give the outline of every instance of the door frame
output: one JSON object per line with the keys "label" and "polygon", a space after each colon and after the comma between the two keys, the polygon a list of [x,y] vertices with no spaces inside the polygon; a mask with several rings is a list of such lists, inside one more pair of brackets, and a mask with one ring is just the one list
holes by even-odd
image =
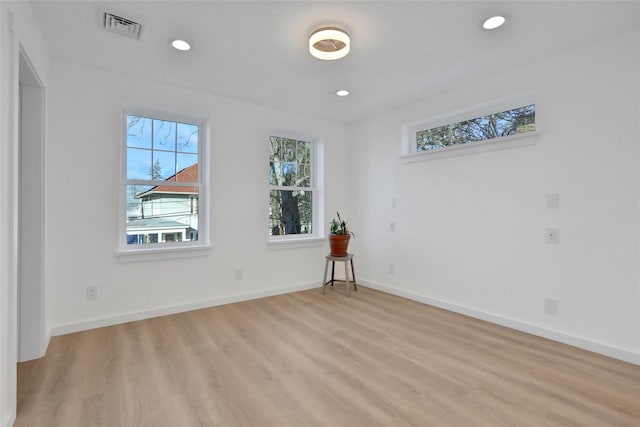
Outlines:
{"label": "door frame", "polygon": [[17,234],[17,318],[18,358],[19,362],[35,359],[44,355],[48,341],[45,330],[45,289],[44,285],[45,257],[45,97],[44,85],[23,47],[20,45],[18,55],[18,120],[16,177],[15,189],[17,194],[17,216],[16,220]]}

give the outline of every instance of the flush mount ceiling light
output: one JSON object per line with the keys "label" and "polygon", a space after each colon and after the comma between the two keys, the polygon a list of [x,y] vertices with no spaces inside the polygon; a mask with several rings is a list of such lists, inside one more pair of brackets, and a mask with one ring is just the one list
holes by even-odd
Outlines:
{"label": "flush mount ceiling light", "polygon": [[336,93],[337,96],[342,97],[348,96],[351,93],[348,90],[344,89],[340,90],[339,89]]}
{"label": "flush mount ceiling light", "polygon": [[503,25],[506,21],[505,17],[501,16],[495,16],[488,18],[483,24],[483,28],[490,30],[495,29]]}
{"label": "flush mount ceiling light", "polygon": [[176,39],[178,40],[172,40],[171,44],[175,49],[183,51],[189,51],[191,47],[189,43],[183,40]]}
{"label": "flush mount ceiling light", "polygon": [[348,54],[350,50],[350,39],[346,32],[340,29],[331,27],[326,27],[317,30],[309,37],[309,52],[316,58],[324,60],[334,60],[342,58]]}

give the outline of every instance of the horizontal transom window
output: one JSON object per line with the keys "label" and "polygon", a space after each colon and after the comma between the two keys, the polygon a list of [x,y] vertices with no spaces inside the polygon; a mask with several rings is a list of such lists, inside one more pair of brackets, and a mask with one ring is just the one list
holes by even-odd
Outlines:
{"label": "horizontal transom window", "polygon": [[430,151],[460,145],[483,141],[535,131],[535,103],[516,108],[437,127],[417,131],[415,135],[416,152]]}

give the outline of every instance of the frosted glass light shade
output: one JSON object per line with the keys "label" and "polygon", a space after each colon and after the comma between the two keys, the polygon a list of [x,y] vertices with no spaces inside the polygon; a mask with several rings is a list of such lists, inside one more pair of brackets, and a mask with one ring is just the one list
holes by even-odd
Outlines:
{"label": "frosted glass light shade", "polygon": [[309,42],[309,52],[316,58],[324,60],[334,60],[342,58],[348,54],[350,50],[350,39],[346,32],[336,28],[321,28],[313,33],[310,37]]}

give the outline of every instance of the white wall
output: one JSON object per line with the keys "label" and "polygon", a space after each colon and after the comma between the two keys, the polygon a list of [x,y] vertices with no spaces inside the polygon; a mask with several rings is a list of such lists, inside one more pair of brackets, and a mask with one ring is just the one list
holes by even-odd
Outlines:
{"label": "white wall", "polygon": [[18,136],[17,132],[18,116],[19,50],[23,50],[46,87],[48,80],[48,59],[30,7],[27,3],[2,1],[0,5],[0,234],[0,301],[0,426],[10,426],[15,418],[16,400],[17,322],[17,210],[17,162]]}
{"label": "white wall", "polygon": [[[47,155],[47,267],[49,323],[56,334],[153,315],[320,285],[327,245],[290,249],[274,249],[267,246],[268,202],[268,137],[275,130],[287,130],[323,138],[327,175],[325,179],[326,209],[331,212],[346,205],[347,127],[343,125],[257,106],[247,103],[54,60],[52,64]],[[118,244],[119,165],[123,103],[145,108],[174,111],[209,118],[211,127],[211,252],[204,256],[158,261],[119,263],[115,254]],[[85,301],[85,286],[98,286],[98,300]],[[243,280],[234,280],[236,268],[243,268]]]}
{"label": "white wall", "polygon": [[[22,45],[46,86],[48,99],[46,256],[47,323],[55,334],[194,307],[315,286],[319,282],[326,246],[272,250],[266,245],[267,183],[267,136],[276,128],[323,137],[327,164],[325,220],[340,209],[358,235],[353,242],[359,281],[404,295],[640,363],[639,215],[637,126],[640,115],[638,33],[627,34],[485,80],[363,121],[348,134],[342,125],[57,61],[49,65],[27,4],[0,2],[0,236],[0,388],[0,425],[10,425],[15,415],[16,332],[15,327],[15,135],[18,46]],[[124,101],[142,107],[181,111],[210,118],[212,133],[212,252],[204,257],[122,264],[116,259],[121,111]],[[400,125],[530,90],[535,91],[539,133],[534,146],[418,163],[400,163]],[[544,228],[559,227],[561,242],[555,246],[544,244]],[[544,315],[543,300],[549,296],[559,301],[558,316]],[[560,193],[560,209],[544,208],[545,193]],[[98,285],[99,299],[87,303],[84,298],[86,285]],[[235,268],[244,269],[244,280],[234,280]],[[389,231],[389,220],[396,220],[396,232]],[[389,198],[397,198],[397,208],[389,208]],[[389,263],[395,264],[395,274],[389,274]]]}
{"label": "white wall", "polygon": [[[640,97],[639,34],[634,31],[487,79],[363,121],[353,126],[351,137],[351,192],[356,212],[351,221],[358,237],[354,242],[358,255],[358,277],[373,286],[640,364],[639,208],[638,125]],[[535,93],[538,134],[535,145],[416,163],[404,163],[399,159],[401,125],[529,91]],[[544,233],[547,227],[559,228],[560,244],[545,244]],[[544,314],[544,298],[558,299],[558,316]],[[559,209],[544,208],[546,193],[560,193]],[[390,208],[389,198],[397,198],[397,208]],[[396,221],[396,232],[390,231],[389,221]],[[388,264],[394,264],[395,274],[390,274]]]}

